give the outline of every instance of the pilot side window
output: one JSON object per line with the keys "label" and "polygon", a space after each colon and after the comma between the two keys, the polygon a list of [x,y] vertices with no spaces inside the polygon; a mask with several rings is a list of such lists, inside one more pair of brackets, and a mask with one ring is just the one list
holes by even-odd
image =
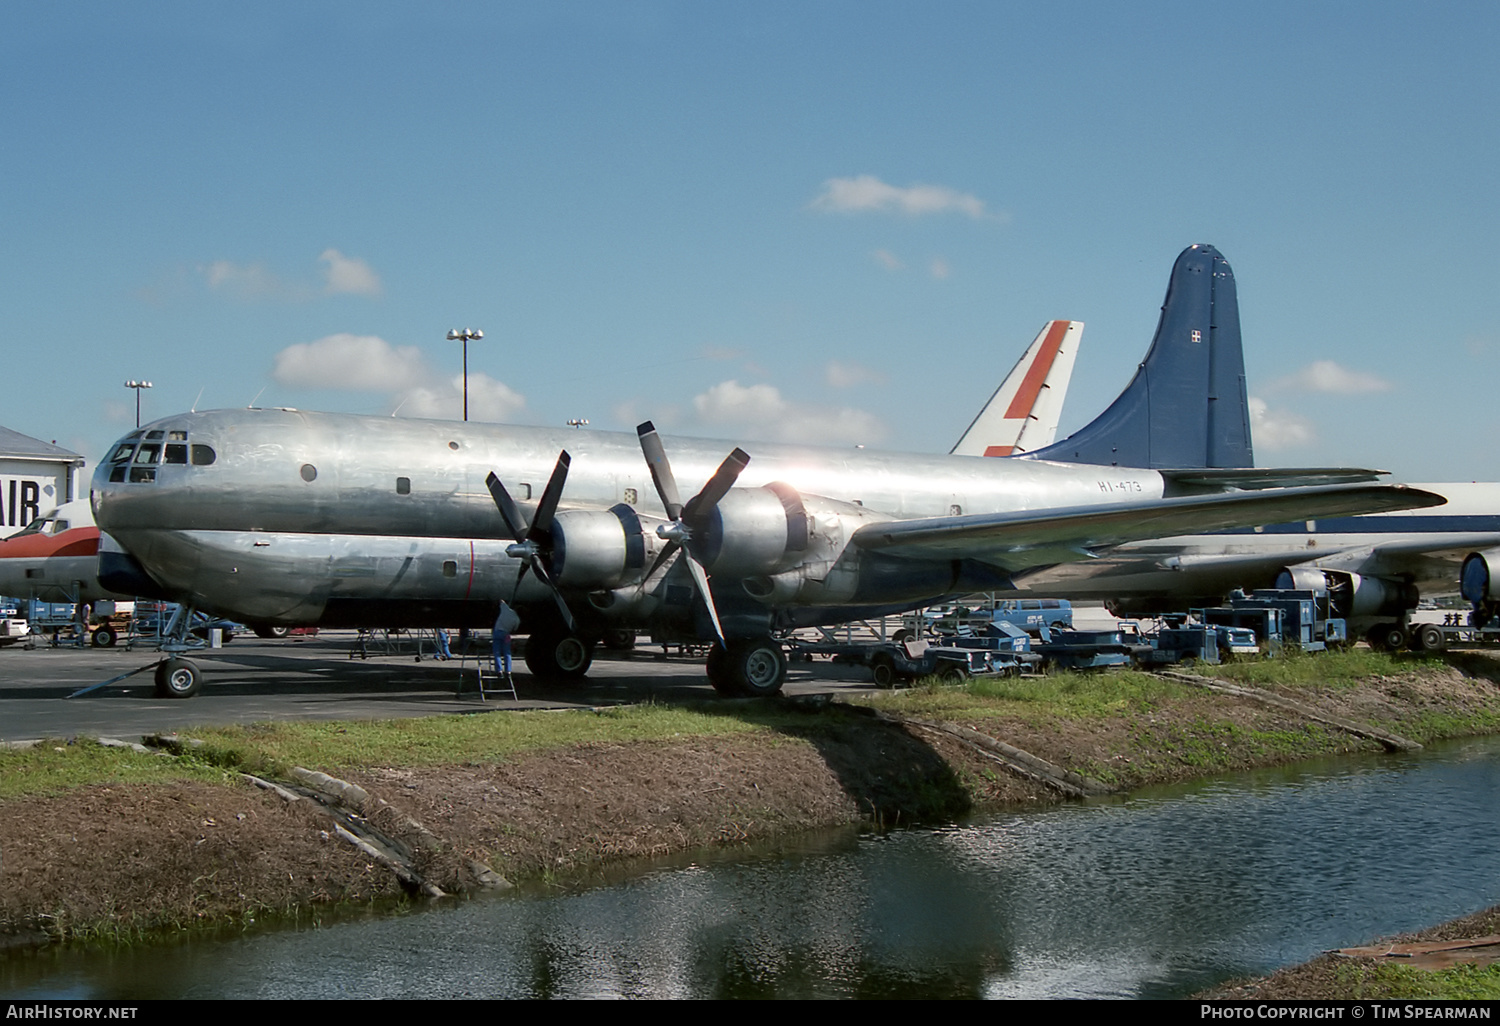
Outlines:
{"label": "pilot side window", "polygon": [[215,464],[216,456],[215,450],[207,445],[193,444],[191,448],[191,463],[196,466],[205,466]]}
{"label": "pilot side window", "polygon": [[164,463],[171,465],[186,465],[188,461],[187,445],[179,443],[168,443],[165,448],[165,456]]}

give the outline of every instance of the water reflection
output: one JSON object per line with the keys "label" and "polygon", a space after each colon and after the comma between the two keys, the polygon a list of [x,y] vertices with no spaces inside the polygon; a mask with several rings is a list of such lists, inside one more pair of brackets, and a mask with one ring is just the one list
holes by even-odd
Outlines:
{"label": "water reflection", "polygon": [[1247,775],[1108,801],[1009,815],[939,831],[906,831],[883,836],[828,835],[758,854],[654,868],[617,883],[569,894],[481,900],[393,917],[109,954],[51,953],[0,964],[0,989],[15,997],[428,997],[1171,996],[1304,959],[1319,951],[1433,923],[1500,902],[1500,821],[1495,805],[1500,743],[1489,738],[1425,753]]}

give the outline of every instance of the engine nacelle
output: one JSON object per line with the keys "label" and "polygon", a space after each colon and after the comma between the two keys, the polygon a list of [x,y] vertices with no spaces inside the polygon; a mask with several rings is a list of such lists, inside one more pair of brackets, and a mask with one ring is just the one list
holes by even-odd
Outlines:
{"label": "engine nacelle", "polygon": [[1278,576],[1275,588],[1306,590],[1329,597],[1330,615],[1350,620],[1360,618],[1400,617],[1418,605],[1419,595],[1415,587],[1408,582],[1387,578],[1368,577],[1346,571],[1330,570],[1308,566],[1296,566],[1283,569]]}
{"label": "engine nacelle", "polygon": [[1470,553],[1463,562],[1460,577],[1460,593],[1464,599],[1476,604],[1490,603],[1500,601],[1500,560],[1500,549],[1490,549]]}
{"label": "engine nacelle", "polygon": [[694,550],[710,574],[739,578],[773,574],[795,565],[806,551],[811,533],[810,521],[800,495],[788,485],[776,482],[763,487],[730,489],[709,516],[694,541]]}
{"label": "engine nacelle", "polygon": [[613,589],[638,578],[661,544],[633,508],[623,502],[606,511],[570,510],[557,512],[553,522],[552,573],[559,586],[583,589]]}

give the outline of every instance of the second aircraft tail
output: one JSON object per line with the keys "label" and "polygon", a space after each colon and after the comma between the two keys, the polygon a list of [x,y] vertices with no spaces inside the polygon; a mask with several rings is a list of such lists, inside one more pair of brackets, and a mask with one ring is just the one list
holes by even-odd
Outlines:
{"label": "second aircraft tail", "polygon": [[1174,266],[1155,337],[1132,382],[1101,415],[1065,440],[1027,454],[1024,458],[1154,469],[1195,468],[1248,468],[1254,466],[1236,290],[1232,269],[1219,252],[1210,245],[1193,245],[1181,253]]}

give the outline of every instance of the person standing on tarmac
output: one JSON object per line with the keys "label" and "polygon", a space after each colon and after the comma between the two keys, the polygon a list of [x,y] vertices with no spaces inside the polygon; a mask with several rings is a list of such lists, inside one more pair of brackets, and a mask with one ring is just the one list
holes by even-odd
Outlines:
{"label": "person standing on tarmac", "polygon": [[520,616],[502,599],[492,633],[492,649],[497,675],[501,676],[508,682],[511,678],[511,633],[519,626]]}

